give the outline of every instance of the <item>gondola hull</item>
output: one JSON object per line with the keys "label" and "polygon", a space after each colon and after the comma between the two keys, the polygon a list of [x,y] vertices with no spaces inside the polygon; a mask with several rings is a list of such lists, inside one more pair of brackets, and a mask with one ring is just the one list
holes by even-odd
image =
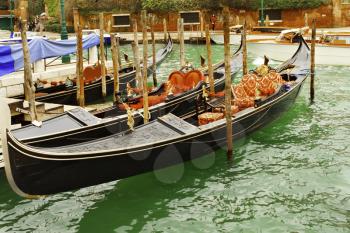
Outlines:
{"label": "gondola hull", "polygon": [[[123,151],[117,154],[107,153],[102,157],[97,155],[91,154],[89,158],[81,159],[44,159],[41,154],[36,154],[24,148],[19,148],[15,139],[10,135],[8,135],[8,146],[11,171],[14,182],[20,191],[27,195],[46,195],[94,185],[110,181],[124,178],[178,164],[208,154],[225,145],[226,127],[225,123],[219,122],[216,126],[181,138],[177,141],[173,141],[172,144],[164,144],[155,142],[152,147],[138,148],[138,150]],[[303,82],[300,82],[292,91],[278,97],[269,103],[233,119],[233,125],[234,139],[237,139],[248,134],[265,125],[277,118],[291,106],[297,97]]]}

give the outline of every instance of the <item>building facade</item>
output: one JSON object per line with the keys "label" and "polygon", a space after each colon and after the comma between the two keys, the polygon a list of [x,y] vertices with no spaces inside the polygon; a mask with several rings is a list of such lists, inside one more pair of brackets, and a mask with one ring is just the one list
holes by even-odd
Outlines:
{"label": "building facade", "polygon": [[[305,9],[264,9],[264,18],[269,17],[268,25],[271,26],[296,27],[302,27],[306,24],[311,25],[312,19],[316,19],[317,25],[318,28],[341,27],[350,27],[350,0],[331,0],[329,4],[321,6],[317,8]],[[140,23],[140,19],[138,15],[134,13],[129,15],[128,12],[119,12],[106,12],[105,17],[106,26],[105,30],[113,32],[123,32],[132,30],[131,23],[131,18],[136,18],[139,25]],[[253,10],[231,9],[231,25],[235,24],[238,22],[242,24],[245,18],[248,25],[252,27],[260,24],[261,10]],[[178,13],[171,12],[169,13],[155,13],[155,30],[162,30],[163,26],[163,19],[165,18],[168,23],[168,30],[173,31],[177,30],[177,20],[181,15]],[[85,28],[90,29],[98,28],[98,12],[89,13],[86,9],[81,15],[81,21]],[[222,16],[220,11],[216,11],[200,10],[200,15],[203,15],[203,21],[209,23],[211,14],[215,14],[217,19],[216,27],[217,31],[222,29]],[[201,27],[197,24],[187,25],[185,29],[189,30],[193,29],[196,30]],[[124,25],[118,25],[118,19],[120,21],[124,21]],[[125,16],[130,17],[129,21],[125,20]],[[67,22],[72,25],[72,21]]]}
{"label": "building facade", "polygon": [[3,0],[1,1],[0,2],[0,30],[10,30],[10,24],[11,26],[10,20],[11,22],[10,7],[10,1],[8,0]]}

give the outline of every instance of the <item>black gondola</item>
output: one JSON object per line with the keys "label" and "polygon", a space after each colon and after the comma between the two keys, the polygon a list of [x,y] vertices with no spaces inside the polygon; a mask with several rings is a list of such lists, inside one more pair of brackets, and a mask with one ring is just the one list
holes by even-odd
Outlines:
{"label": "black gondola", "polygon": [[[134,132],[124,132],[101,138],[90,142],[60,147],[41,148],[26,145],[17,140],[11,132],[7,132],[7,140],[8,150],[4,151],[5,167],[8,180],[14,191],[23,197],[33,197],[61,192],[124,178],[181,163],[194,159],[225,145],[226,125],[225,119],[218,120],[204,125],[197,126],[197,114],[195,113],[183,118],[179,118],[172,114],[168,114],[149,123],[136,128]],[[234,137],[236,139],[261,127],[279,116],[291,106],[298,95],[305,80],[309,73],[310,61],[309,49],[305,41],[301,40],[299,48],[292,58],[275,69],[286,80],[294,80],[280,86],[272,95],[260,100],[258,104],[235,113],[232,117]]]}
{"label": "black gondola", "polygon": [[[128,129],[126,112],[115,107],[110,107],[94,113],[101,118],[99,118],[80,108],[67,112],[64,114],[42,122],[42,127],[37,127],[31,124],[12,131],[13,135],[18,139],[27,144],[34,146],[49,147],[53,145],[60,145],[60,146],[72,144],[79,142],[88,141],[120,132]],[[196,111],[197,96],[201,94],[203,82],[199,82],[195,88],[181,94],[167,97],[164,102],[149,107],[151,120],[170,112],[180,117],[192,113]],[[224,63],[222,62],[215,65],[214,69],[215,87],[216,92],[223,89],[225,80],[224,71]],[[242,63],[242,50],[240,46],[233,55],[231,61],[232,68],[231,71],[233,76],[241,69]],[[143,109],[134,111],[133,118],[134,116],[135,126],[139,125],[143,123]],[[162,84],[157,90],[153,91],[150,95],[155,94],[162,88]]]}
{"label": "black gondola", "polygon": [[[77,105],[77,97],[76,99],[77,87],[74,85],[68,85],[63,84],[55,86],[46,88],[37,88],[37,92],[36,101],[60,104]],[[97,100],[102,98],[102,84],[101,79],[97,81],[92,83],[85,86],[85,103],[91,103]],[[120,90],[125,90],[128,82],[132,86],[136,86],[136,80],[135,78],[136,74],[136,70],[132,67],[127,67],[120,71]],[[169,35],[169,39],[165,47],[157,51],[156,58],[156,64],[159,65],[167,56],[172,50],[173,46],[172,40]],[[107,96],[113,94],[114,82],[112,75],[107,74],[106,79],[106,90]],[[148,75],[151,75],[153,73],[152,66],[152,58],[148,58]],[[17,96],[16,98],[24,99],[24,96]],[[41,92],[45,95],[40,95]]]}

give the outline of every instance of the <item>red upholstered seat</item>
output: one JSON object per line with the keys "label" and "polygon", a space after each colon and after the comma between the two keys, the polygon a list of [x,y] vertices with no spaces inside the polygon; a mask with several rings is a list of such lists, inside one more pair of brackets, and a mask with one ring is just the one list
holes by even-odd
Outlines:
{"label": "red upholstered seat", "polygon": [[219,120],[224,118],[224,113],[218,112],[207,112],[200,114],[198,117],[198,123],[199,125],[203,125]]}
{"label": "red upholstered seat", "polygon": [[199,82],[204,80],[204,75],[198,70],[192,70],[185,74],[179,71],[175,71],[171,73],[168,79],[168,86],[170,90],[167,91],[171,92],[176,95],[192,89],[196,86]]}
{"label": "red upholstered seat", "polygon": [[[159,96],[149,96],[148,99],[148,103],[149,107],[160,103],[164,102],[166,98],[166,95],[161,95]],[[129,107],[132,109],[139,109],[143,108],[143,98],[140,98],[138,102],[133,104],[129,104]],[[124,105],[123,104],[119,104],[118,107],[122,110],[126,110]]]}
{"label": "red upholstered seat", "polygon": [[[175,71],[171,73],[168,79],[168,84],[167,82],[166,87],[167,91],[164,92],[159,95],[152,95],[148,97],[148,101],[150,107],[151,106],[164,102],[169,92],[172,92],[174,95],[182,93],[191,89],[197,85],[200,81],[204,80],[204,76],[201,72],[197,70],[193,70],[185,74],[179,71]],[[129,104],[129,107],[133,109],[139,109],[143,108],[143,99],[142,97],[138,99],[137,98],[137,102],[132,104]],[[125,110],[125,106],[123,104],[119,104],[119,109]],[[141,93],[137,90],[133,89],[135,93]]]}
{"label": "red upholstered seat", "polygon": [[[98,62],[97,64],[90,66],[85,67],[83,71],[84,81],[85,84],[90,84],[101,78],[101,73],[102,75],[101,68],[102,67]],[[106,68],[105,69],[106,71]]]}
{"label": "red upholstered seat", "polygon": [[35,95],[35,97],[39,97],[48,95],[48,93],[40,92],[36,92]]}

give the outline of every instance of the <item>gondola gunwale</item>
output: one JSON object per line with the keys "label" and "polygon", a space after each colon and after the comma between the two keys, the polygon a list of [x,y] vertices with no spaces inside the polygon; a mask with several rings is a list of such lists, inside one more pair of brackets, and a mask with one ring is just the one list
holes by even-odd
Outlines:
{"label": "gondola gunwale", "polygon": [[[78,133],[87,132],[96,130],[104,128],[117,124],[119,120],[124,119],[126,115],[125,114],[113,117],[109,120],[101,120],[101,122],[97,124],[85,126],[81,128],[77,128],[51,134],[46,134],[39,137],[37,136],[25,138],[21,139],[21,141],[27,144],[32,144],[46,141],[52,139],[65,137],[74,135]],[[168,108],[180,104],[187,99],[191,99],[193,98],[202,92],[202,90],[190,91],[182,96],[171,99],[165,102],[160,103],[150,107],[149,108],[150,111],[155,110],[151,113],[155,113],[161,106],[166,105]],[[225,80],[224,73],[221,78],[214,80],[214,86],[219,86],[223,84]],[[242,55],[242,44],[232,56],[232,60]],[[214,69],[218,69],[224,66],[224,62],[223,61],[214,65]],[[139,109],[134,111],[134,115],[143,114],[143,109]],[[58,118],[64,114],[50,118],[52,119]],[[32,125],[28,125],[21,128],[30,127]],[[242,68],[238,67],[237,72]],[[209,89],[209,86],[206,87]]]}

